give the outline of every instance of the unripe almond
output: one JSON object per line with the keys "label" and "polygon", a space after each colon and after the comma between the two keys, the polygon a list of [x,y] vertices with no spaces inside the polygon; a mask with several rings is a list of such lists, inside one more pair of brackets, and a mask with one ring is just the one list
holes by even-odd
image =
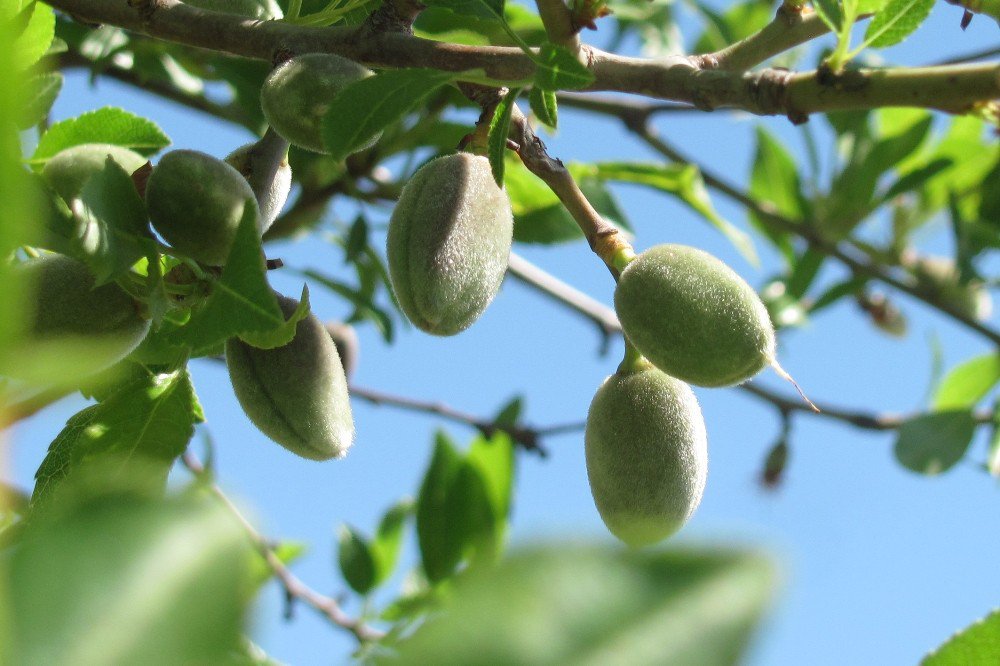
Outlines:
{"label": "unripe almond", "polygon": [[219,266],[225,263],[246,206],[250,205],[257,220],[258,231],[262,231],[254,193],[244,177],[230,165],[207,154],[190,150],[175,150],[164,155],[150,174],[146,187],[146,203],[153,226],[168,243],[184,254],[205,264]]}
{"label": "unripe almond", "polygon": [[9,376],[32,379],[53,376],[52,368],[40,367],[64,357],[71,365],[70,373],[82,376],[100,371],[122,359],[140,344],[150,329],[150,321],[140,315],[139,304],[115,282],[95,287],[95,278],[83,263],[62,255],[47,255],[17,266],[13,274],[14,279],[24,280],[33,306],[27,317],[24,345],[8,356],[0,371]]}
{"label": "unripe almond", "polygon": [[703,251],[683,245],[665,244],[653,247],[634,258],[622,271],[615,293],[615,305],[625,336],[638,351],[657,367],[671,376],[699,386],[714,387],[733,385],[745,381],[774,361],[775,337],[767,309],[757,294],[740,276],[718,259]]}
{"label": "unripe almond", "polygon": [[513,218],[509,199],[504,191],[495,184],[487,158],[464,153],[436,158],[420,168],[404,188],[391,217],[387,241],[387,252],[390,277],[399,305],[410,321],[420,329],[436,335],[452,335],[472,326],[499,291],[506,270],[512,242]]}
{"label": "unripe almond", "polygon": [[643,361],[641,367],[630,371],[622,370],[607,378],[595,395],[588,414],[585,436],[588,478],[595,503],[605,524],[614,535],[629,545],[638,547],[655,543],[673,534],[685,524],[700,503],[707,478],[708,459],[706,431],[700,408],[690,387]]}
{"label": "unripe almond", "polygon": [[[272,349],[258,349],[237,338],[230,339],[226,344],[226,360],[234,392],[248,417],[263,433],[282,446],[300,456],[314,460],[324,460],[343,457],[353,442],[354,427],[345,374],[335,346],[323,324],[311,314],[298,322],[294,338],[284,346]],[[279,296],[278,300],[285,317],[291,316],[299,304],[293,299]]]}
{"label": "unripe almond", "polygon": [[322,121],[331,103],[340,91],[349,84],[373,75],[372,71],[353,61],[330,54],[313,53],[294,57],[281,64],[272,71],[261,88],[261,108],[268,122],[275,131],[296,146],[319,153],[326,153],[322,138]]}
{"label": "unripe almond", "polygon": [[61,151],[47,161],[42,171],[43,179],[68,203],[80,196],[87,180],[104,169],[108,156],[130,174],[142,167],[147,161],[145,157],[127,148],[110,144],[91,143],[74,146]]}

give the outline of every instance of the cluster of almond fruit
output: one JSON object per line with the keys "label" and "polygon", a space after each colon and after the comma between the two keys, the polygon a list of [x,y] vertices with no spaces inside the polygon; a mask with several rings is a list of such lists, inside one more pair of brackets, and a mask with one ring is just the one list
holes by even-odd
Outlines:
{"label": "cluster of almond fruit", "polygon": [[[706,428],[690,384],[714,388],[743,382],[774,361],[775,337],[766,308],[753,289],[725,264],[702,251],[681,245],[659,245],[637,255],[628,249],[618,256],[615,304],[626,338],[626,355],[615,374],[605,380],[590,405],[585,438],[588,475],[596,506],[610,531],[629,545],[653,544],[678,530],[690,517],[704,493],[708,462]],[[151,224],[177,255],[209,268],[223,265],[249,205],[262,235],[279,213],[289,192],[288,143],[323,153],[321,122],[331,101],[344,86],[372,74],[365,68],[333,55],[311,54],[290,59],[276,68],[261,89],[262,108],[274,132],[220,160],[200,152],[178,149],[162,156],[145,185],[145,202]],[[419,168],[405,187],[389,222],[387,252],[391,284],[402,311],[415,326],[434,335],[454,335],[473,325],[496,295],[505,275],[513,236],[513,217],[509,197],[495,181],[486,157],[460,152],[433,159]],[[343,456],[353,441],[354,429],[343,365],[325,327],[310,314],[298,322],[294,338],[283,346],[263,350],[237,337],[226,342],[225,353],[234,391],[250,420],[270,438],[297,454],[316,461]],[[93,289],[94,281],[82,263],[54,254],[22,265],[36,286],[38,306],[30,327],[39,342],[85,336],[97,346],[95,369],[139,352],[150,327],[134,297],[112,282]],[[48,162],[42,175],[69,205],[109,157],[131,174],[145,164],[145,158],[123,148],[100,143],[66,149]],[[278,295],[280,308],[287,318],[299,307],[295,300]]]}

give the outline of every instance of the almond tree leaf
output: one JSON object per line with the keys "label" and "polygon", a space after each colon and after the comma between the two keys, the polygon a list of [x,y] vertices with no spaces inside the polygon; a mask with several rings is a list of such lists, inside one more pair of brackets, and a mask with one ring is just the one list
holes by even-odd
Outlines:
{"label": "almond tree leaf", "polygon": [[864,38],[864,44],[872,48],[883,48],[897,44],[914,32],[927,17],[934,4],[934,0],[890,0],[874,17],[866,30]]}
{"label": "almond tree leaf", "polygon": [[558,127],[558,111],[557,100],[555,92],[537,87],[533,87],[529,94],[529,104],[532,111],[541,123],[554,130]]}
{"label": "almond tree leaf", "polygon": [[505,157],[507,150],[507,143],[511,119],[516,100],[520,92],[520,88],[513,88],[502,98],[495,108],[488,129],[488,157],[494,179],[498,186],[502,188],[504,184]]}
{"label": "almond tree leaf", "polygon": [[86,408],[72,417],[52,443],[35,476],[36,482],[32,498],[33,503],[45,500],[62,480],[85,466],[101,464],[104,472],[124,478],[137,473],[147,475],[151,483],[163,485],[175,458],[183,452],[193,434],[195,423],[201,420],[201,410],[186,368],[171,373],[159,374],[144,373],[99,403]]}
{"label": "almond tree leaf", "polygon": [[404,665],[445,664],[683,664],[687,666],[719,666],[737,663],[775,588],[775,573],[769,561],[757,554],[719,550],[623,551],[573,544],[559,544],[522,550],[505,558],[499,566],[470,571],[457,580],[448,598],[438,605],[438,613],[415,632],[412,638],[398,643],[398,658],[381,662]]}
{"label": "almond tree leaf", "polygon": [[[29,14],[24,24],[24,29],[15,37],[11,53],[13,57],[11,62],[5,63],[4,67],[9,67],[16,71],[22,71],[34,65],[48,50],[53,40],[55,28],[55,16],[52,8],[40,2],[25,3],[13,2],[13,4],[22,4],[21,12]],[[22,21],[23,17],[18,17],[15,21]]]}
{"label": "almond tree leaf", "polygon": [[958,632],[923,659],[920,666],[966,666],[976,664],[993,664],[1000,663],[1000,610],[994,610],[986,616]]}
{"label": "almond tree leaf", "polygon": [[170,140],[156,124],[151,121],[116,107],[105,107],[54,124],[42,135],[30,162],[35,169],[41,167],[47,160],[66,148],[87,143],[106,143],[125,147],[144,155],[151,155],[170,145]]}
{"label": "almond tree leaf", "polygon": [[324,144],[334,160],[341,160],[368,143],[387,127],[401,118],[438,87],[454,79],[457,74],[428,69],[413,68],[386,71],[350,84],[343,89],[331,103],[322,123],[322,134]]}
{"label": "almond tree leaf", "polygon": [[536,65],[536,70],[534,80],[535,85],[543,90],[554,91],[562,89],[578,89],[588,87],[594,80],[594,74],[584,65],[568,50],[562,47],[546,42],[540,47],[538,55],[533,59]]}
{"label": "almond tree leaf", "polygon": [[711,201],[699,169],[695,165],[616,162],[604,162],[593,164],[594,175],[603,180],[611,180],[640,184],[676,196],[721,232],[752,265],[758,265],[759,261],[751,237],[743,231],[718,214]]}
{"label": "almond tree leaf", "polygon": [[1000,380],[1000,354],[992,353],[975,357],[964,362],[953,368],[939,383],[932,405],[936,411],[974,407]]}
{"label": "almond tree leaf", "polygon": [[34,75],[28,79],[25,86],[25,97],[19,120],[19,129],[26,130],[40,123],[48,115],[55,100],[61,90],[64,81],[62,73],[57,72]]}
{"label": "almond tree leaf", "polygon": [[[214,283],[212,294],[202,307],[193,313],[188,324],[167,335],[167,341],[172,344],[190,347],[196,355],[219,344],[236,335],[253,339],[253,343],[273,343],[265,346],[279,346],[288,342],[294,335],[294,327],[286,321],[266,277],[266,267],[256,223],[256,208],[248,205],[245,209],[220,279]],[[272,340],[264,333],[274,333]]]}
{"label": "almond tree leaf", "polygon": [[376,561],[369,543],[362,535],[349,525],[342,525],[338,531],[338,560],[341,573],[350,587],[359,594],[366,595],[374,588],[377,574]]}
{"label": "almond tree leaf", "polygon": [[895,458],[906,468],[922,474],[933,475],[941,473],[951,468],[964,456],[975,433],[976,422],[971,411],[967,409],[960,409],[929,413],[912,418],[900,427],[894,449]]}
{"label": "almond tree leaf", "polygon": [[72,664],[76,666],[103,666],[109,664],[223,664],[240,645],[250,601],[249,560],[251,553],[244,531],[230,513],[211,498],[188,495],[163,501],[110,495],[67,503],[61,495],[57,510],[34,515],[19,545],[4,562],[5,586],[4,618],[0,619],[0,664]]}

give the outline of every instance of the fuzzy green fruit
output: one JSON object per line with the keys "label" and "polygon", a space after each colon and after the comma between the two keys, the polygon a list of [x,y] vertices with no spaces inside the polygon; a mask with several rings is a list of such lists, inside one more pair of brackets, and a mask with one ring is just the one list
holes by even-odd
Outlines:
{"label": "fuzzy green fruit", "polygon": [[184,0],[184,4],[199,8],[217,12],[237,15],[260,20],[281,19],[283,15],[281,9],[274,0]]}
{"label": "fuzzy green fruit", "polygon": [[46,162],[41,173],[46,182],[68,203],[80,195],[87,181],[105,168],[106,161],[109,156],[128,173],[132,174],[148,161],[145,157],[131,150],[117,145],[92,143],[74,146],[61,151]]}
{"label": "fuzzy green fruit", "polygon": [[[272,349],[258,349],[237,338],[230,339],[226,344],[226,359],[234,392],[248,417],[265,435],[294,453],[308,459],[321,460],[344,457],[354,438],[354,427],[345,374],[335,346],[324,326],[316,317],[311,314],[298,323],[294,339],[284,346]],[[293,314],[299,304],[294,299],[278,296],[279,303],[286,318]]]}
{"label": "fuzzy green fruit", "polygon": [[471,326],[480,316],[499,291],[506,270],[512,242],[513,220],[510,202],[505,192],[495,184],[487,158],[464,153],[457,153],[432,160],[418,170],[404,188],[391,217],[387,241],[388,266],[392,285],[400,307],[412,323],[424,331],[437,335],[453,335]]}
{"label": "fuzzy green fruit", "polygon": [[775,354],[775,336],[767,309],[757,294],[740,276],[718,259],[698,249],[682,245],[664,244],[652,248],[638,255],[622,271],[615,293],[615,305],[625,336],[638,351],[656,366],[671,376],[696,385],[710,387],[729,386],[745,381],[773,362]]}
{"label": "fuzzy green fruit", "polygon": [[269,131],[262,140],[238,148],[225,158],[225,162],[241,173],[247,181],[256,197],[260,215],[262,232],[268,229],[280,213],[290,192],[292,177],[291,169],[287,158],[288,142],[276,134]]}
{"label": "fuzzy green fruit", "polygon": [[246,206],[252,206],[257,220],[258,230],[262,231],[254,193],[245,178],[231,166],[207,154],[190,150],[175,150],[164,155],[150,174],[146,187],[146,203],[153,226],[170,245],[191,258],[209,265],[220,266],[225,262]]}
{"label": "fuzzy green fruit", "polygon": [[673,534],[685,524],[700,503],[707,477],[708,459],[706,430],[700,408],[690,387],[642,361],[640,367],[631,371],[620,371],[607,378],[595,395],[588,413],[585,436],[588,477],[594,501],[605,524],[614,535],[629,545],[637,547],[655,543]]}
{"label": "fuzzy green fruit", "polygon": [[268,122],[276,132],[295,145],[319,153],[326,153],[322,138],[322,121],[332,101],[343,88],[349,84],[373,75],[372,71],[350,60],[330,54],[312,53],[291,58],[274,69],[261,88],[261,108]]}
{"label": "fuzzy green fruit", "polygon": [[19,345],[3,360],[0,372],[10,376],[35,380],[57,379],[60,365],[67,376],[84,376],[103,370],[128,355],[147,336],[151,322],[140,315],[139,304],[114,282],[95,287],[95,278],[82,262],[60,255],[47,255],[17,266],[12,275],[15,279],[24,281],[33,305],[26,317],[23,347]]}

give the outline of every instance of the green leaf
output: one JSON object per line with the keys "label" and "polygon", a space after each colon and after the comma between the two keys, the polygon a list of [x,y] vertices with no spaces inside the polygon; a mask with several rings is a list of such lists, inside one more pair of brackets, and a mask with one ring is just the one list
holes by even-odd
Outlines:
{"label": "green leaf", "polygon": [[350,263],[356,261],[368,245],[368,226],[367,221],[364,215],[358,215],[352,224],[345,244],[345,262]]}
{"label": "green leaf", "polygon": [[239,647],[248,601],[248,541],[239,524],[219,503],[189,497],[161,502],[140,501],[135,498],[106,497],[57,507],[61,510],[35,516],[18,548],[0,566],[6,583],[2,605],[7,612],[0,620],[0,634],[9,637],[0,642],[0,663],[33,666],[70,663],[76,666],[104,666],[110,664],[218,664]]}
{"label": "green leaf", "polygon": [[367,540],[349,525],[342,525],[339,530],[338,539],[338,559],[341,572],[345,580],[352,589],[362,595],[366,595],[374,588],[377,573],[375,559]]}
{"label": "green leaf", "polygon": [[822,20],[835,34],[840,32],[844,21],[844,15],[843,10],[840,4],[837,0],[813,0],[813,7]]}
{"label": "green leaf", "polygon": [[907,421],[900,427],[894,449],[894,453],[898,461],[906,468],[919,473],[933,475],[946,471],[956,464],[964,455],[975,432],[976,422],[970,410],[949,410],[920,415]]}
{"label": "green leaf", "polygon": [[114,107],[105,107],[54,124],[42,135],[30,161],[33,166],[39,167],[52,156],[69,147],[89,143],[104,143],[122,146],[147,156],[155,153],[170,145],[170,140],[154,122]]}
{"label": "green leaf", "polygon": [[940,383],[933,400],[934,411],[968,408],[975,406],[1000,380],[1000,354],[993,353],[974,357],[953,368]]}
{"label": "green leaf", "polygon": [[375,586],[383,583],[391,574],[395,568],[401,547],[406,521],[413,512],[414,508],[414,501],[407,498],[392,506],[384,515],[380,523],[371,547],[376,564]]}
{"label": "green leaf", "polygon": [[482,478],[492,513],[497,543],[501,543],[506,529],[507,518],[511,504],[515,462],[514,447],[509,436],[503,432],[498,432],[488,439],[480,435],[473,442],[467,455],[467,463],[475,467]]}
{"label": "green leaf", "polygon": [[921,666],[969,666],[977,664],[995,664],[1000,662],[1000,610],[994,610],[985,617],[958,632],[921,661]]}
{"label": "green leaf", "polygon": [[401,118],[438,87],[454,79],[456,74],[427,69],[409,69],[389,70],[353,83],[345,87],[331,103],[322,123],[323,143],[334,159],[340,160],[364,146],[388,126]]}
{"label": "green leaf", "polygon": [[72,202],[73,213],[82,231],[82,258],[94,272],[98,285],[122,276],[140,259],[156,252],[155,242],[149,228],[145,206],[137,191],[130,174],[109,156],[102,171],[89,178],[81,191],[80,198]]}
{"label": "green leaf", "polygon": [[547,42],[540,47],[538,55],[534,59],[536,66],[534,85],[543,90],[552,91],[563,89],[578,89],[588,87],[594,80],[594,74],[565,48]]}
{"label": "green leaf", "polygon": [[721,232],[752,265],[758,265],[759,261],[751,237],[718,214],[715,210],[704,184],[700,171],[695,165],[667,164],[652,164],[617,162],[605,162],[593,165],[595,176],[603,180],[612,180],[640,184],[676,196]]}
{"label": "green leaf", "polygon": [[554,130],[558,127],[558,111],[557,100],[555,92],[537,87],[533,87],[529,94],[529,101],[530,109],[541,123]]}
{"label": "green leaf", "polygon": [[510,124],[513,111],[517,98],[520,93],[520,88],[514,88],[509,90],[496,106],[491,117],[488,132],[488,158],[494,179],[498,186],[502,188],[504,183],[505,159]]}
{"label": "green leaf", "polygon": [[[214,283],[212,295],[200,309],[194,312],[189,323],[167,337],[171,344],[188,346],[197,354],[222,342],[231,337],[238,335],[254,345],[268,348],[286,344],[294,336],[295,326],[294,317],[286,322],[266,277],[266,268],[256,224],[256,211],[247,205],[220,279]],[[307,302],[307,291],[303,289],[303,300]]]}
{"label": "green leaf", "polygon": [[[792,155],[779,140],[762,126],[757,126],[756,131],[757,143],[750,178],[750,194],[756,201],[770,203],[780,215],[792,220],[801,220],[804,216],[804,198],[797,165]],[[767,219],[750,211],[750,221],[789,259],[792,255],[792,248],[785,234],[774,229]]]}
{"label": "green leaf", "polygon": [[394,334],[394,327],[392,319],[387,313],[374,302],[373,295],[365,290],[352,287],[329,276],[310,269],[301,273],[306,277],[319,283],[323,286],[344,298],[354,306],[355,310],[345,323],[355,323],[366,320],[373,322],[386,342],[392,342]]}
{"label": "green leaf", "polygon": [[934,0],[890,0],[875,16],[869,24],[865,33],[863,45],[873,48],[882,48],[894,45],[900,42],[916,30],[927,17],[934,4]]}
{"label": "green leaf", "polygon": [[710,550],[628,552],[567,544],[524,550],[506,559],[496,569],[481,569],[459,579],[439,613],[420,628],[412,638],[400,643],[398,658],[382,662],[402,665],[433,664],[682,664],[686,666],[712,666],[737,663],[776,585],[773,567],[761,556],[745,553]]}
{"label": "green leaf", "polygon": [[44,501],[69,475],[99,464],[106,475],[127,478],[141,474],[152,486],[162,488],[174,459],[183,452],[193,434],[195,423],[204,419],[186,369],[171,373],[158,375],[145,373],[98,404],[86,408],[69,419],[65,427],[53,441],[35,476],[36,480],[32,502]]}
{"label": "green leaf", "polygon": [[[25,2],[21,11],[30,14],[25,23],[24,28],[14,40],[13,47],[11,52],[13,59],[3,65],[17,71],[22,71],[34,65],[48,50],[54,36],[55,24],[55,15],[50,7],[40,2],[34,2],[29,5]],[[24,20],[19,16],[16,21]]]}
{"label": "green leaf", "polygon": [[464,541],[453,518],[457,510],[452,501],[453,487],[463,462],[449,438],[442,432],[437,432],[434,453],[423,479],[418,496],[416,510],[416,528],[424,572],[431,583],[435,583],[450,576],[461,560]]}
{"label": "green leaf", "polygon": [[424,572],[432,584],[450,577],[461,561],[469,559],[473,562],[492,561],[498,552],[502,530],[498,526],[499,516],[494,512],[489,482],[481,471],[483,462],[463,459],[445,433],[437,432],[434,454],[418,495],[416,514],[416,525]]}
{"label": "green leaf", "polygon": [[42,122],[48,114],[63,85],[63,77],[61,73],[55,72],[35,75],[27,80],[25,86],[24,103],[18,125],[19,129],[26,130]]}

